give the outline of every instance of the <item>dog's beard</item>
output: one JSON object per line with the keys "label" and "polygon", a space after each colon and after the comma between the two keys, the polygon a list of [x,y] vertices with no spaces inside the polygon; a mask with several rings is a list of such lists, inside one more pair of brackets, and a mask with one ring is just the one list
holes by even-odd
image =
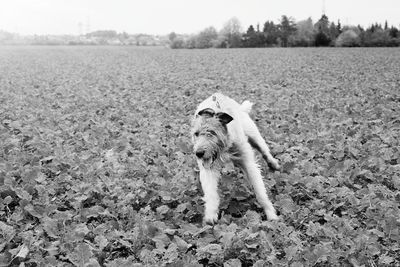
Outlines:
{"label": "dog's beard", "polygon": [[212,159],[202,159],[201,161],[204,168],[207,169],[211,169],[213,164],[213,163]]}
{"label": "dog's beard", "polygon": [[218,164],[219,160],[219,153],[217,151],[213,151],[215,152],[212,152],[210,157],[204,158],[201,159],[202,164],[204,168],[211,168]]}
{"label": "dog's beard", "polygon": [[206,159],[202,159],[202,164],[204,168],[217,168],[222,166],[222,165],[230,160],[229,154],[222,151],[216,151],[212,153],[212,156]]}
{"label": "dog's beard", "polygon": [[201,159],[202,164],[204,168],[212,168],[217,167],[226,161],[227,161],[226,154],[225,140],[218,139],[218,140],[209,141],[209,143],[205,146],[206,156]]}

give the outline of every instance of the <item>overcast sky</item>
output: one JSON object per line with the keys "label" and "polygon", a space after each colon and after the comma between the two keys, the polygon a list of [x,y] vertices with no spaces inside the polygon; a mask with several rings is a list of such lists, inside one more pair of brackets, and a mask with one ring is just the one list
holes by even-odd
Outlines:
{"label": "overcast sky", "polygon": [[298,21],[310,17],[315,21],[320,18],[325,1],[325,8],[328,18],[336,23],[338,19],[344,24],[367,26],[373,22],[384,23],[386,19],[390,25],[400,27],[400,0],[306,0],[302,1],[298,0],[111,0],[0,0],[0,30],[14,32],[22,34],[76,34],[103,29],[112,29],[120,32],[125,31],[129,33],[167,34],[173,31],[180,33],[195,33],[209,26],[214,26],[219,30],[228,19],[235,16],[241,21],[244,31],[251,24],[264,23],[267,19],[277,23],[282,14],[291,16]]}

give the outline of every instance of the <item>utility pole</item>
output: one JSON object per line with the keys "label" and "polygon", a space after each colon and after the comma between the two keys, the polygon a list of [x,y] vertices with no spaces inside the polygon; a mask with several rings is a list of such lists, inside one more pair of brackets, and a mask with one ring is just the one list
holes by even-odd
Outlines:
{"label": "utility pole", "polygon": [[90,27],[91,29],[90,24],[90,18],[91,17],[87,16],[86,23],[86,34],[89,33],[90,33]]}
{"label": "utility pole", "polygon": [[83,23],[82,22],[78,22],[78,34],[80,37],[83,33]]}

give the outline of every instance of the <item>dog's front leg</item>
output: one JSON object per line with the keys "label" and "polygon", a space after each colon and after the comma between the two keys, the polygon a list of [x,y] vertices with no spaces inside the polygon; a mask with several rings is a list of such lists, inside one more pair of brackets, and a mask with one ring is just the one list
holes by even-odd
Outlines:
{"label": "dog's front leg", "polygon": [[200,180],[204,195],[203,199],[205,203],[205,209],[204,222],[208,224],[213,224],[217,222],[218,218],[218,213],[219,201],[220,201],[218,193],[218,184],[220,175],[218,171],[211,169],[203,167],[201,160],[198,163],[200,171]]}

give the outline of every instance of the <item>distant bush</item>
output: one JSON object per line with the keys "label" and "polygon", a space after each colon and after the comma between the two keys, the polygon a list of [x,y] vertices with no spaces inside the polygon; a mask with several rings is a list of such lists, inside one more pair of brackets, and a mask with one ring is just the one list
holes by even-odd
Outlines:
{"label": "distant bush", "polygon": [[213,40],[212,43],[212,47],[215,48],[227,48],[227,41],[225,37],[221,35],[218,35],[217,39]]}
{"label": "distant bush", "polygon": [[389,42],[388,46],[392,47],[396,47],[400,46],[400,37],[398,38],[391,38]]}
{"label": "distant bush", "polygon": [[170,47],[173,49],[178,49],[185,48],[185,43],[183,39],[177,38],[175,40],[174,38],[171,42]]}
{"label": "distant bush", "polygon": [[97,31],[91,32],[86,34],[86,37],[97,37],[107,39],[117,38],[118,37],[118,33],[116,31],[112,30],[99,30]]}
{"label": "distant bush", "polygon": [[360,46],[360,39],[357,33],[353,30],[349,29],[340,34],[336,40],[335,44],[336,46],[353,47]]}
{"label": "distant bush", "polygon": [[217,30],[213,27],[208,27],[202,31],[196,36],[195,43],[195,47],[198,48],[208,48],[213,47],[214,41],[218,39],[218,35]]}

